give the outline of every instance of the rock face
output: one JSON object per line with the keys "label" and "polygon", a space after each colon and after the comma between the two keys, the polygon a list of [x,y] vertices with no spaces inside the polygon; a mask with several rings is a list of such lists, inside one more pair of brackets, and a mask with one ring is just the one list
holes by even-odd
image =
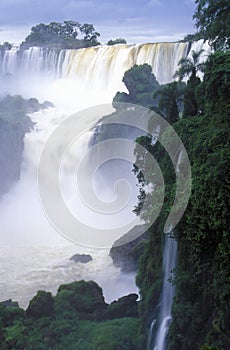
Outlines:
{"label": "rock face", "polygon": [[[136,226],[123,236],[115,242],[110,251],[110,255],[112,259],[115,266],[121,268],[121,271],[127,273],[132,272],[136,272],[138,267],[138,260],[144,249],[145,241],[148,234],[145,227],[141,225]],[[141,236],[141,232],[144,232]]]}
{"label": "rock face", "polygon": [[22,158],[24,147],[24,137],[27,132],[29,132],[34,125],[28,115],[26,114],[38,111],[40,109],[51,107],[51,105],[47,102],[40,104],[37,99],[33,98],[26,100],[19,96],[12,96],[8,95],[0,99],[0,196],[9,191],[10,187],[17,181],[19,181]]}
{"label": "rock face", "polygon": [[0,196],[8,191],[13,184],[19,179],[20,175],[20,171],[23,151],[24,149],[24,139],[25,133],[29,131],[33,124],[29,118],[25,116],[22,118],[20,118],[20,122],[13,123],[12,121],[7,120],[3,119],[0,114],[0,150],[1,148],[0,157]]}
{"label": "rock face", "polygon": [[93,260],[91,256],[92,255],[84,254],[76,254],[74,255],[69,259],[72,260],[76,263],[78,262],[83,263],[88,263],[88,262]]}

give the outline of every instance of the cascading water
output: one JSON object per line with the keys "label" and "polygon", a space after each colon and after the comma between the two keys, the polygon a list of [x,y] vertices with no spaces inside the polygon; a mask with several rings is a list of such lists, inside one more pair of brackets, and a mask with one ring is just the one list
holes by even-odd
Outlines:
{"label": "cascading water", "polygon": [[158,329],[157,331],[154,345],[153,350],[166,350],[166,341],[169,327],[172,319],[171,315],[171,311],[175,289],[171,282],[169,280],[172,275],[172,270],[176,267],[177,249],[177,241],[173,238],[166,235],[165,240],[164,250],[163,257],[163,269],[164,273],[162,291],[161,299],[160,312],[158,324]]}
{"label": "cascading water", "polygon": [[[71,114],[85,107],[103,103],[111,103],[113,97],[118,90],[125,91],[125,86],[121,83],[125,71],[135,64],[149,63],[152,67],[153,72],[160,83],[171,82],[179,60],[189,54],[187,43],[160,43],[156,44],[104,46],[77,50],[63,50],[59,52],[36,48],[30,48],[22,53],[16,48],[2,54],[0,60],[0,70],[1,78],[4,82],[4,89],[3,93],[20,94],[27,98],[36,97],[42,100],[49,100],[54,103],[56,107],[34,113],[31,118],[36,124],[34,129],[26,135],[24,155],[20,180],[4,198],[0,205],[1,234],[0,257],[1,288],[0,293],[0,300],[11,297],[19,301],[24,307],[39,288],[55,291],[60,284],[83,278],[95,280],[101,284],[108,301],[124,294],[137,290],[134,280],[134,275],[124,277],[118,270],[113,267],[107,251],[89,251],[93,256],[94,260],[84,266],[74,265],[66,259],[76,252],[88,252],[87,250],[73,245],[58,236],[46,220],[39,203],[36,187],[36,171],[42,148],[49,136],[56,127]],[[86,151],[90,135],[86,135],[81,141],[80,147],[82,152]],[[199,42],[190,48],[196,50],[202,46],[203,42]],[[92,120],[88,127],[94,125],[97,120]],[[165,248],[172,249],[167,244]]]}

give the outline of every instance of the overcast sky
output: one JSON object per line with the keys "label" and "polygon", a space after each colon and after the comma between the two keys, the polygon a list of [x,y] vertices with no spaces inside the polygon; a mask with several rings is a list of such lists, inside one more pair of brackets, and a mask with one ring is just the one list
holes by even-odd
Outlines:
{"label": "overcast sky", "polygon": [[14,43],[20,43],[30,32],[31,27],[39,23],[49,23],[53,21],[74,20],[82,23],[90,23],[94,24],[95,29],[101,33],[100,41],[104,43],[113,38],[123,37],[130,43],[165,41],[172,41],[181,39],[184,35],[195,32],[193,17],[195,6],[194,0],[0,0],[0,42],[7,41]]}

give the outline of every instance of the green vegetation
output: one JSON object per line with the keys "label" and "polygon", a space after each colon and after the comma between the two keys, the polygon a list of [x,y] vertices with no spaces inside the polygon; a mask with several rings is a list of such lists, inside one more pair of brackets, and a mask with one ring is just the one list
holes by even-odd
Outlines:
{"label": "green vegetation", "polygon": [[116,109],[116,102],[123,103],[132,103],[147,107],[154,103],[152,96],[154,91],[158,90],[159,84],[156,79],[154,75],[152,74],[152,70],[151,66],[147,64],[141,65],[135,65],[127,71],[126,71],[122,80],[124,83],[128,91],[128,94],[123,92],[118,92],[115,96],[113,100],[113,104]]}
{"label": "green vegetation", "polygon": [[179,120],[179,111],[183,96],[184,95],[185,85],[181,83],[174,82],[166,84],[162,85],[161,85],[159,89],[154,93],[154,97],[159,96],[159,100],[157,108],[153,108],[153,109],[165,118],[168,122],[172,124]]}
{"label": "green vegetation", "polygon": [[188,34],[180,41],[182,42],[186,42],[193,43],[191,42],[197,41],[204,38],[202,37],[201,33],[196,33],[194,34]]}
{"label": "green vegetation", "polygon": [[121,38],[116,38],[118,39],[112,39],[107,42],[107,45],[112,46],[112,45],[121,44],[127,44],[127,41],[125,39]]}
{"label": "green vegetation", "polygon": [[[96,32],[94,26],[86,23],[82,25],[78,22],[72,21],[65,21],[62,23],[56,22],[52,22],[49,24],[45,24],[41,23],[31,28],[31,33],[27,36],[25,40],[21,45],[21,49],[25,49],[32,46],[37,46],[42,47],[62,49],[76,49],[86,47],[94,46],[99,44],[97,39],[100,35],[100,33]],[[81,36],[79,39],[79,34]]]}
{"label": "green vegetation", "polygon": [[184,77],[189,77],[187,84],[184,90],[184,106],[183,117],[194,116],[198,114],[199,110],[197,98],[198,94],[197,93],[197,89],[201,82],[200,78],[197,75],[198,71],[204,72],[205,67],[205,63],[199,63],[199,59],[204,50],[200,50],[199,52],[192,51],[192,58],[182,58],[179,62],[179,68],[174,75],[175,79],[177,76],[181,82]]}
{"label": "green vegetation", "polygon": [[[230,303],[230,242],[228,213],[229,203],[229,163],[230,157],[228,136],[230,105],[230,51],[224,50],[229,42],[229,14],[226,10],[227,1],[197,1],[199,5],[196,14],[203,8],[204,13],[216,9],[215,17],[211,23],[215,26],[226,18],[219,36],[212,37],[211,25],[208,18],[202,33],[211,40],[216,51],[208,57],[206,64],[199,64],[199,57],[202,52],[192,52],[192,59],[182,59],[176,75],[180,81],[187,75],[189,80],[182,87],[182,95],[177,92],[179,82],[160,86],[153,96],[159,96],[158,105],[152,108],[170,121],[180,137],[188,153],[192,169],[192,191],[186,212],[174,231],[174,235],[178,241],[178,264],[171,281],[177,287],[172,312],[173,318],[168,337],[168,350],[209,350],[228,350],[230,345]],[[133,166],[140,185],[139,202],[134,212],[147,222],[158,202],[153,200],[152,193],[145,192],[145,187],[152,183],[155,170],[147,159],[148,153],[152,153],[160,166],[163,173],[165,184],[165,199],[160,215],[149,230],[148,242],[143,242],[145,250],[140,259],[137,280],[141,293],[141,300],[139,308],[141,323],[141,332],[145,333],[145,347],[150,323],[156,315],[160,297],[162,281],[162,252],[164,244],[163,227],[173,202],[175,191],[175,173],[168,155],[159,142],[153,145],[151,135],[138,137],[137,142],[147,150],[136,148],[136,164],[140,163],[142,167]],[[182,98],[184,107],[183,116],[178,119],[178,108],[180,104],[176,96]],[[202,83],[197,76],[197,70],[202,70],[204,74]],[[166,130],[162,137],[170,142],[170,133]],[[154,193],[162,190],[156,183]],[[149,123],[154,126],[154,117]],[[219,7],[217,12],[216,3]]]}
{"label": "green vegetation", "polygon": [[5,52],[3,51],[10,50],[12,48],[12,44],[11,44],[8,42],[4,42],[4,43],[0,45],[0,52]]}
{"label": "green vegetation", "polygon": [[224,50],[229,48],[230,44],[230,5],[229,0],[195,0],[196,6],[196,10],[193,18],[196,22],[196,27],[198,31],[194,34],[189,34],[184,37],[183,42],[193,42],[200,39],[208,40],[212,47],[216,50]]}
{"label": "green vegetation", "polygon": [[[229,162],[230,158],[228,137],[230,104],[229,100],[230,92],[230,52],[216,52],[209,57],[205,66],[203,83],[199,82],[192,89],[201,114],[194,116],[190,113],[173,125],[187,150],[192,168],[192,191],[189,203],[183,218],[177,226],[175,232],[179,247],[178,258],[178,265],[172,281],[176,286],[176,295],[173,307],[173,322],[170,329],[168,349],[173,350],[179,350],[208,349],[208,343],[212,349],[228,349],[230,341],[229,319],[230,311],[229,301],[230,297],[230,244],[228,215],[229,197],[228,193],[229,183]],[[175,185],[174,171],[166,153],[159,143],[152,147],[151,135],[141,137],[137,141],[153,154],[163,172],[166,185],[166,195],[164,205],[159,217],[150,230],[150,236],[144,253],[141,259],[137,282],[140,288],[142,297],[140,308],[143,329],[147,329],[158,304],[162,281],[161,262],[161,257],[163,242],[163,227],[174,197]],[[146,221],[157,203],[152,202],[151,194],[145,193],[143,185],[139,198],[140,202],[135,211]],[[146,160],[145,154],[136,152],[136,159],[140,158],[143,169],[135,169],[141,184],[147,185],[151,183],[154,171]],[[144,212],[140,211],[145,200],[148,204]],[[192,95],[184,96],[188,99],[192,99]],[[140,175],[143,171],[145,178]],[[169,137],[165,134],[161,137]]]}
{"label": "green vegetation", "polygon": [[186,85],[180,82],[176,82],[160,85],[152,72],[151,66],[147,64],[140,65],[135,65],[125,72],[122,80],[127,88],[128,93],[118,91],[113,100],[113,106],[117,109],[121,108],[123,103],[127,103],[134,104],[149,108],[149,107],[164,117],[168,122],[173,123],[179,119],[179,114],[182,110],[182,101],[184,93],[186,89]]}
{"label": "green vegetation", "polygon": [[[205,114],[199,117],[183,120],[175,126],[187,150],[192,166],[193,189],[188,207],[185,214],[177,228],[179,248],[179,262],[175,280],[177,291],[173,309],[174,321],[171,330],[171,341],[169,349],[192,349],[194,345],[200,346],[205,343],[213,344],[221,349],[227,349],[229,342],[229,301],[230,291],[229,268],[230,264],[229,257],[230,247],[228,223],[228,209],[229,198],[227,189],[229,185],[229,146],[227,142],[229,124],[228,119],[230,106],[220,100],[210,114],[210,107],[214,102],[208,98],[209,92],[209,85],[208,78],[210,71],[210,63],[216,60],[216,55],[210,57],[207,67],[203,87],[205,91]],[[223,54],[228,61],[230,54]],[[225,76],[227,72],[223,70],[220,75]],[[214,90],[222,89],[221,84]],[[228,80],[228,93],[230,84]],[[216,63],[218,68],[218,59]]]}
{"label": "green vegetation", "polygon": [[18,95],[10,96],[12,95],[7,95],[3,97],[0,97],[0,119],[1,119],[6,122],[12,123],[15,125],[19,123],[22,123],[25,119],[23,118],[29,119],[25,116],[29,113],[31,113],[41,110],[39,109],[44,109],[53,106],[51,102],[46,101],[42,104],[35,98],[24,99],[22,96]]}
{"label": "green vegetation", "polygon": [[[185,214],[173,233],[178,241],[178,264],[171,281],[177,288],[172,312],[173,318],[169,333],[167,350],[228,350],[230,342],[230,265],[229,204],[229,153],[230,73],[230,52],[225,49],[229,46],[229,0],[208,1],[204,0],[196,0],[197,7],[195,17],[199,31],[196,37],[201,36],[211,41],[216,51],[210,55],[205,66],[200,66],[198,60],[201,52],[193,52],[191,60],[185,59],[180,62],[180,67],[176,75],[181,79],[187,74],[189,79],[186,85],[176,82],[160,86],[151,72],[151,67],[147,65],[135,66],[126,72],[123,79],[129,93],[117,93],[113,101],[118,118],[123,112],[116,102],[127,102],[147,107],[151,106],[172,124],[182,141],[188,153],[192,169],[192,192]],[[39,291],[31,301],[26,311],[22,310],[17,307],[0,305],[0,348],[4,350],[13,349],[40,350],[58,349],[99,350],[141,350],[145,348],[150,323],[157,313],[162,284],[162,252],[164,244],[163,228],[175,195],[175,172],[169,157],[159,142],[153,145],[151,134],[138,137],[137,143],[146,147],[135,151],[136,161],[143,167],[134,169],[141,186],[139,202],[134,211],[146,222],[159,203],[152,198],[152,193],[145,193],[145,186],[151,184],[155,169],[151,167],[146,154],[152,153],[162,171],[165,183],[165,200],[159,216],[149,230],[149,237],[141,246],[141,256],[138,266],[137,283],[140,288],[141,301],[137,302],[136,295],[130,295],[108,305],[104,301],[101,289],[95,282],[76,282],[60,287],[55,298],[49,292]],[[102,126],[97,131],[96,142],[104,139],[122,135],[122,126]],[[0,128],[7,125],[11,122],[6,107],[0,116]],[[199,68],[204,69],[204,77],[202,82],[196,75]],[[70,47],[74,47],[77,35],[73,30]],[[133,117],[136,111],[126,109],[125,113]],[[166,130],[162,136],[170,141],[170,133]],[[161,187],[156,184],[155,193],[161,195]],[[13,101],[20,107],[23,102],[17,99]],[[61,40],[56,42],[57,47],[62,47]],[[2,149],[8,144],[4,138]],[[143,211],[143,202],[148,203]],[[126,135],[132,131],[125,129]],[[86,39],[90,41],[90,32]],[[183,116],[179,115],[183,109]],[[150,122],[154,125],[154,119]]]}
{"label": "green vegetation", "polygon": [[56,296],[54,298],[49,292],[39,291],[35,297],[31,300],[26,312],[18,307],[11,306],[7,307],[0,303],[0,347],[2,350],[15,349],[19,350],[21,349],[32,350],[36,349],[47,350],[60,350],[64,349],[71,350],[75,349],[82,350],[140,350],[141,337],[138,336],[139,321],[137,317],[137,295],[132,295],[124,297],[109,305],[104,302],[101,288],[93,281],[80,281],[60,286]]}
{"label": "green vegetation", "polygon": [[220,49],[229,48],[230,44],[230,15],[229,17],[230,9],[230,4],[229,0],[194,0],[197,5],[195,13],[193,17],[196,21],[196,26],[200,35],[205,39],[209,40],[215,49]]}

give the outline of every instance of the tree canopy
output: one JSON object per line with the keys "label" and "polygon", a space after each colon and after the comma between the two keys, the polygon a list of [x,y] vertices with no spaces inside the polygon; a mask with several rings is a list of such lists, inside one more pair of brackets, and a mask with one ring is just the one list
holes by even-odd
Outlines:
{"label": "tree canopy", "polygon": [[202,49],[197,52],[192,50],[191,54],[191,58],[186,57],[181,59],[179,62],[179,66],[178,70],[174,73],[174,78],[178,77],[180,81],[186,77],[189,77],[184,93],[184,110],[183,115],[184,117],[197,115],[199,110],[196,93],[196,91],[201,82],[200,78],[196,75],[199,71],[204,72],[206,63],[200,61],[200,57],[204,50]]}
{"label": "tree canopy", "polygon": [[107,42],[107,45],[112,46],[112,45],[121,44],[127,44],[127,41],[125,39],[121,38],[116,38],[118,39],[112,39]]}
{"label": "tree canopy", "polygon": [[196,21],[196,26],[199,32],[204,39],[209,39],[215,49],[222,48],[230,46],[230,4],[229,0],[195,0],[196,5],[197,5],[195,13],[193,17]]}
{"label": "tree canopy", "polygon": [[8,42],[6,40],[4,43],[0,45],[0,51],[2,51],[11,50],[12,46],[13,45]]}
{"label": "tree canopy", "polygon": [[159,89],[159,84],[156,78],[152,72],[151,66],[147,64],[143,64],[141,65],[135,65],[131,68],[125,72],[122,80],[128,90],[129,94],[125,93],[118,92],[113,99],[113,103],[120,102],[134,103],[145,107],[149,107],[153,103],[153,99],[152,97],[154,92]]}
{"label": "tree canopy", "polygon": [[39,291],[30,302],[26,311],[19,308],[17,304],[11,302],[8,306],[5,302],[0,304],[0,350],[7,350],[13,349],[42,350],[70,350],[74,349],[83,350],[93,350],[97,349],[104,350],[141,350],[141,338],[138,333],[139,323],[137,316],[138,304],[137,300],[138,296],[133,294],[123,297],[108,305],[104,301],[101,288],[93,281],[80,281],[60,286],[55,297],[49,292],[43,291]]}
{"label": "tree canopy", "polygon": [[199,62],[201,54],[205,51],[202,49],[197,52],[193,50],[192,49],[191,55],[192,53],[191,58],[186,57],[181,59],[179,62],[179,67],[177,71],[175,72],[174,77],[174,78],[178,77],[181,80],[187,76],[190,77],[196,77],[198,71],[202,71],[203,72],[205,67],[205,63],[203,63]]}
{"label": "tree canopy", "polygon": [[180,82],[172,82],[172,83],[161,85],[159,89],[154,93],[154,97],[159,96],[159,101],[158,106],[159,110],[153,109],[157,112],[160,112],[160,114],[162,113],[165,118],[168,122],[172,124],[179,120],[179,105],[182,100],[182,97],[184,93],[184,84]]}
{"label": "tree canopy", "polygon": [[62,23],[56,22],[52,22],[48,24],[41,23],[31,28],[31,33],[26,37],[25,41],[21,44],[21,48],[26,48],[32,46],[49,47],[69,49],[73,49],[98,45],[99,43],[97,39],[100,35],[100,33],[96,32],[94,26],[86,23],[82,25],[78,22],[74,21],[65,21]]}

